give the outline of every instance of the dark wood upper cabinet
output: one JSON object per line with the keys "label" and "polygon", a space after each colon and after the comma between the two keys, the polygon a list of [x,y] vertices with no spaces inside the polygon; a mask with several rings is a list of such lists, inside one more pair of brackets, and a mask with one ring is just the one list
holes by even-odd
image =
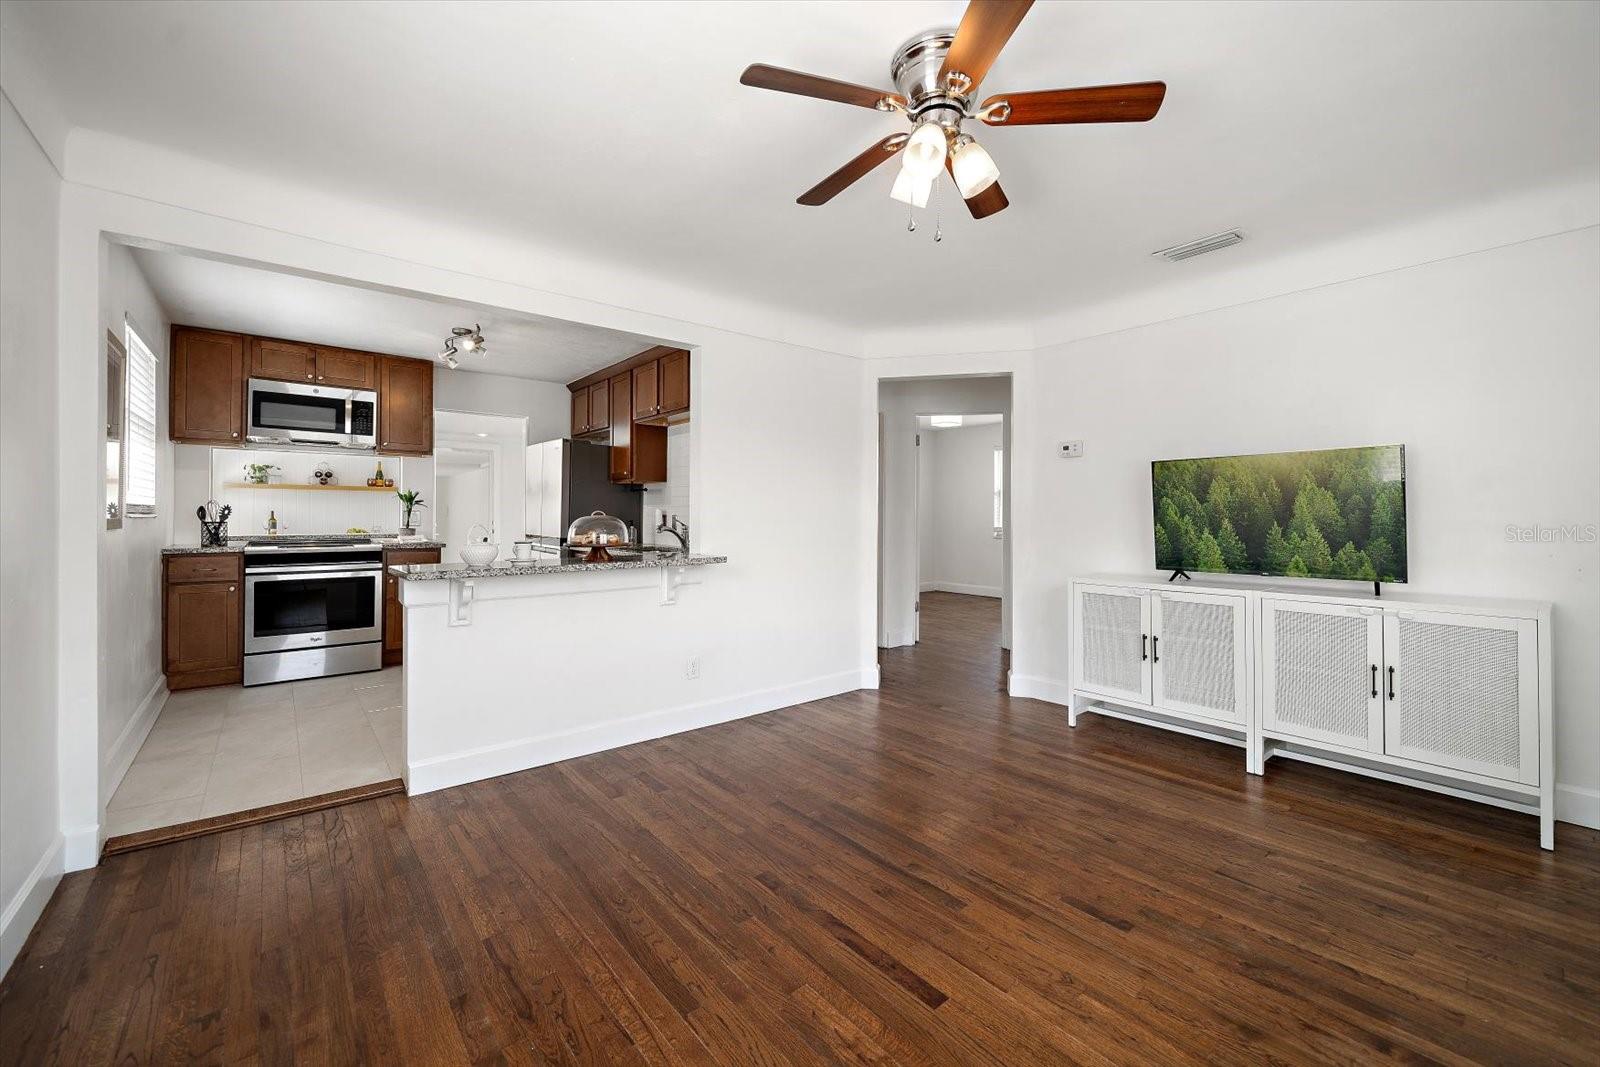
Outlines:
{"label": "dark wood upper cabinet", "polygon": [[235,554],[164,557],[163,586],[163,667],[170,690],[242,682],[242,591],[241,556]]}
{"label": "dark wood upper cabinet", "polygon": [[610,431],[609,472],[611,481],[625,483],[631,481],[632,403],[628,374],[623,374],[611,379],[609,388],[611,404]]}
{"label": "dark wood upper cabinet", "polygon": [[375,357],[369,353],[333,348],[316,347],[315,352],[316,383],[345,388],[370,390],[376,388]]}
{"label": "dark wood upper cabinet", "polygon": [[632,401],[632,415],[634,419],[641,419],[660,414],[659,389],[659,379],[660,361],[653,360],[633,368],[631,373]]}
{"label": "dark wood upper cabinet", "polygon": [[573,390],[571,394],[571,435],[575,437],[585,434],[589,428],[589,403],[588,388]]}
{"label": "dark wood upper cabinet", "polygon": [[428,455],[433,452],[433,365],[431,361],[382,356],[380,360],[378,439],[380,453]]}
{"label": "dark wood upper cabinet", "polygon": [[241,443],[245,432],[245,387],[246,347],[243,335],[177,326],[172,329],[171,349],[169,437],[175,441]]}
{"label": "dark wood upper cabinet", "polygon": [[596,433],[608,431],[611,424],[612,413],[609,384],[607,380],[592,385],[589,389],[589,407],[590,415],[588,427],[589,432]]}
{"label": "dark wood upper cabinet", "polygon": [[316,354],[312,346],[300,343],[255,337],[249,339],[250,357],[250,377],[287,381],[310,382],[316,379]]}
{"label": "dark wood upper cabinet", "polygon": [[671,415],[687,411],[690,406],[690,361],[688,351],[677,351],[661,357],[659,361],[659,395],[658,414]]}

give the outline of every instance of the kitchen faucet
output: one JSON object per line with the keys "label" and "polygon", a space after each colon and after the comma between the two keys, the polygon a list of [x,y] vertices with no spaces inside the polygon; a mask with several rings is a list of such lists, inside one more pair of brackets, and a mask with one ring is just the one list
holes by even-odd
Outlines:
{"label": "kitchen faucet", "polygon": [[684,554],[689,554],[689,529],[688,524],[681,521],[676,514],[669,516],[663,514],[659,520],[656,532],[670,534],[677,539]]}

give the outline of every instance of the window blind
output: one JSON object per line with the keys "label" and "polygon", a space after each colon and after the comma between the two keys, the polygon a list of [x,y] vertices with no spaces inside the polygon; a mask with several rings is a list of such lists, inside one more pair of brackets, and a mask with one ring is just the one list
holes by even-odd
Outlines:
{"label": "window blind", "polygon": [[154,354],[130,324],[124,324],[128,363],[127,374],[127,472],[125,516],[152,516],[156,514],[157,417],[157,361]]}

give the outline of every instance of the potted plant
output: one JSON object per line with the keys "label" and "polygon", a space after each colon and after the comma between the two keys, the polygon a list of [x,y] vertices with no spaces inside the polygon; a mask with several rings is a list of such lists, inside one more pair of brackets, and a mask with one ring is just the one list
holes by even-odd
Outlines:
{"label": "potted plant", "polygon": [[247,484],[269,484],[273,472],[280,472],[281,468],[274,464],[260,463],[245,463],[244,468]]}
{"label": "potted plant", "polygon": [[418,491],[414,489],[397,490],[396,494],[402,505],[402,520],[400,535],[408,537],[416,535],[416,530],[413,525],[413,514],[415,509],[421,507],[427,507]]}

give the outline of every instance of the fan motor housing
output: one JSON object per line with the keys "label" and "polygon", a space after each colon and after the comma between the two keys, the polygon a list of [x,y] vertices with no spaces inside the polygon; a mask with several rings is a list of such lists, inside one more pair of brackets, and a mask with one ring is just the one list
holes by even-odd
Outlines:
{"label": "fan motor housing", "polygon": [[[930,120],[949,129],[957,129],[962,119],[968,114],[969,97],[951,92],[941,75],[945,58],[954,40],[955,29],[942,28],[923,32],[906,41],[897,51],[891,63],[890,74],[896,89],[908,102],[908,110],[913,120]],[[968,95],[977,88],[974,84],[966,87]]]}

